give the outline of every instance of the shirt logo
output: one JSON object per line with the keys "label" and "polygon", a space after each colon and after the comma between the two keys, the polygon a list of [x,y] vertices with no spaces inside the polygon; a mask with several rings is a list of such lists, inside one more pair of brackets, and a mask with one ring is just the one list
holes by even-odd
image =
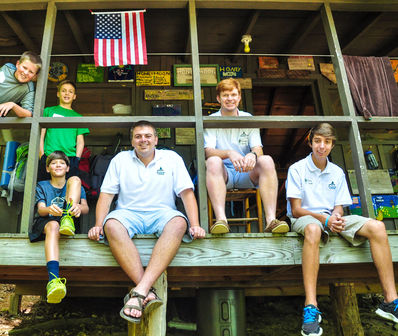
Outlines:
{"label": "shirt logo", "polygon": [[161,166],[157,171],[157,174],[160,175],[164,175],[165,173],[165,172]]}
{"label": "shirt logo", "polygon": [[332,181],[328,186],[329,189],[336,189],[336,186],[334,182]]}
{"label": "shirt logo", "polygon": [[305,178],[304,181],[307,185],[308,184],[312,185],[313,183],[311,179]]}

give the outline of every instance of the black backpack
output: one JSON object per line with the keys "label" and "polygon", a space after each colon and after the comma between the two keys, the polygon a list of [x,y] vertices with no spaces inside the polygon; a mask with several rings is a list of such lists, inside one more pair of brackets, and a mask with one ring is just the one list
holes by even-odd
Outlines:
{"label": "black backpack", "polygon": [[106,173],[110,162],[116,154],[99,154],[94,157],[90,165],[91,184],[90,189],[91,192],[89,196],[93,198],[98,198],[100,193],[100,189]]}

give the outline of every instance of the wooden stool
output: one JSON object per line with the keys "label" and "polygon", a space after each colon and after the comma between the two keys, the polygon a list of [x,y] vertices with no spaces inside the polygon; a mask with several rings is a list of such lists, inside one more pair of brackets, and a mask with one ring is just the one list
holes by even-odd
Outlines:
{"label": "wooden stool", "polygon": [[[259,189],[233,189],[231,190],[227,190],[226,197],[226,201],[239,201],[243,202],[243,214],[246,216],[242,218],[227,218],[229,225],[245,225],[247,234],[251,232],[251,222],[258,221],[259,232],[263,232],[263,212],[261,199]],[[256,196],[257,213],[257,217],[251,217],[250,211],[249,200],[252,196]],[[208,207],[209,229],[215,220],[213,215],[213,211],[210,199],[208,196]]]}

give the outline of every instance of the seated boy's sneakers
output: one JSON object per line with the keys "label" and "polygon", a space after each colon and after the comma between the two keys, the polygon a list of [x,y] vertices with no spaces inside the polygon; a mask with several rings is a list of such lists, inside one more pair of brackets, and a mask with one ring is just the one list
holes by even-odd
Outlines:
{"label": "seated boy's sneakers", "polygon": [[71,215],[70,216],[68,212],[67,214],[62,217],[60,221],[60,228],[59,230],[60,234],[67,235],[71,235],[71,236],[75,234],[75,230],[74,221]]}
{"label": "seated boy's sneakers", "polygon": [[57,304],[55,303],[60,303],[65,296],[66,294],[66,288],[65,283],[66,285],[66,279],[64,278],[59,278],[57,277],[48,282],[47,287],[47,302],[50,303]]}
{"label": "seated boy's sneakers", "polygon": [[386,302],[381,303],[379,307],[376,311],[375,313],[381,317],[392,321],[396,323],[398,323],[398,299],[395,300],[389,303],[384,303]]}
{"label": "seated boy's sneakers", "polygon": [[322,320],[321,313],[318,309],[318,308],[311,304],[304,307],[303,316],[303,321],[301,334],[304,336],[319,336],[323,334],[323,331],[319,324]]}

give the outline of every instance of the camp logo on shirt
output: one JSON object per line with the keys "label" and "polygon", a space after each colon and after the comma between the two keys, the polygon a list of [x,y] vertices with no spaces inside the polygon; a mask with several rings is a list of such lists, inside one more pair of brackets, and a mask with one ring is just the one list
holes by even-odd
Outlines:
{"label": "camp logo on shirt", "polygon": [[334,182],[332,181],[328,186],[329,189],[336,189],[336,186]]}
{"label": "camp logo on shirt", "polygon": [[312,185],[313,183],[311,179],[305,178],[304,181],[307,185],[308,184]]}
{"label": "camp logo on shirt", "polygon": [[239,145],[242,146],[247,146],[249,142],[249,135],[244,131],[240,134],[239,139]]}
{"label": "camp logo on shirt", "polygon": [[160,175],[164,175],[165,173],[165,172],[161,166],[157,171],[157,174]]}

